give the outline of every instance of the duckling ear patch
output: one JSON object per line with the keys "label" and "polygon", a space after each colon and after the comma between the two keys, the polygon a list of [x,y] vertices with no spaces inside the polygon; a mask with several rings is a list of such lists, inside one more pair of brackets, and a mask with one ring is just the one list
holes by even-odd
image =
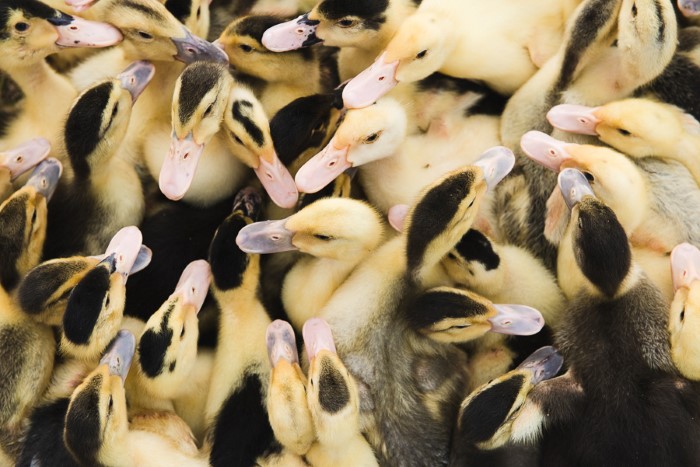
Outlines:
{"label": "duckling ear patch", "polygon": [[248,224],[246,220],[238,214],[231,214],[222,224],[217,231],[210,246],[209,259],[214,283],[217,288],[223,291],[237,288],[242,284],[244,276],[250,260],[249,255],[241,250],[236,243],[236,238],[241,229]]}
{"label": "duckling ear patch", "polygon": [[408,270],[416,270],[421,264],[426,250],[432,241],[446,230],[457,213],[462,202],[470,192],[475,181],[474,173],[468,171],[464,171],[447,178],[438,185],[431,188],[416,205],[411,215],[408,228],[407,248]]}
{"label": "duckling ear patch", "polygon": [[7,201],[0,213],[0,282],[6,291],[14,288],[20,278],[17,269],[16,264],[23,252],[25,247],[24,243],[26,236],[24,231],[27,227],[26,205],[28,200],[28,194],[21,194],[23,195],[13,197]]}
{"label": "duckling ear patch", "polygon": [[70,295],[63,320],[63,330],[65,337],[73,343],[79,345],[88,343],[105,301],[105,296],[109,293],[110,285],[110,274],[106,267],[96,267],[81,280]]}
{"label": "duckling ear patch", "polygon": [[159,330],[149,329],[144,332],[139,341],[138,347],[139,361],[143,371],[148,377],[155,378],[163,372],[166,353],[171,344],[173,336],[173,331],[169,327],[169,321],[174,305],[174,303],[164,314],[161,320]]}
{"label": "duckling ear patch", "polygon": [[233,104],[231,109],[233,120],[238,122],[243,126],[245,130],[258,147],[262,147],[265,143],[264,132],[256,125],[254,121],[247,116],[247,114],[252,112],[254,108],[253,103],[246,100],[236,100]]}
{"label": "duckling ear patch", "polygon": [[322,357],[320,374],[318,384],[319,388],[318,397],[321,408],[327,413],[334,414],[342,410],[349,403],[350,399],[349,389],[344,377],[327,357]]}
{"label": "duckling ear patch", "polygon": [[489,271],[498,268],[500,261],[500,257],[494,252],[492,242],[482,233],[474,229],[470,229],[460,240],[456,246],[456,250],[463,259],[470,262],[474,261],[483,264],[486,271]]}
{"label": "duckling ear patch", "polygon": [[18,301],[21,308],[24,312],[34,315],[42,313],[47,307],[62,299],[68,298],[68,294],[73,290],[73,287],[69,287],[64,291],[62,295],[51,300],[54,293],[70,280],[73,276],[86,269],[87,265],[84,261],[70,261],[68,262],[51,263],[40,265],[30,271],[21,282],[18,289]]}
{"label": "duckling ear patch", "polygon": [[102,375],[96,375],[71,403],[65,419],[64,441],[70,452],[84,465],[98,465],[97,454],[102,443],[99,408],[100,396],[99,390],[103,379]]}
{"label": "duckling ear patch", "polygon": [[493,437],[506,419],[516,401],[521,389],[526,382],[523,374],[517,374],[505,380],[487,388],[475,396],[463,410],[459,419],[458,438],[460,443],[473,444],[487,441]]}
{"label": "duckling ear patch", "polygon": [[436,323],[446,319],[466,318],[488,314],[489,310],[485,305],[472,299],[464,293],[455,289],[454,292],[443,289],[426,292],[415,300],[415,302],[409,306],[407,317],[411,326],[415,329],[424,329]]}

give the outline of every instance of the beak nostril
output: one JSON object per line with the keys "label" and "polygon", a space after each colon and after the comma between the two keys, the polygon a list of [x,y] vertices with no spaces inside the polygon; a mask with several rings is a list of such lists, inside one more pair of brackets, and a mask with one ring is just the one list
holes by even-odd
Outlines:
{"label": "beak nostril", "polygon": [[378,79],[379,81],[383,81],[385,78],[384,76],[380,76]]}
{"label": "beak nostril", "polygon": [[78,29],[78,27],[76,26],[71,26],[70,29],[74,31],[77,31]]}
{"label": "beak nostril", "polygon": [[548,149],[550,150],[548,152],[551,157],[557,157],[557,153],[556,150],[552,149]]}
{"label": "beak nostril", "polygon": [[274,176],[269,172],[266,172],[266,175],[269,180],[274,180]]}
{"label": "beak nostril", "polygon": [[186,153],[183,155],[183,159],[185,160],[188,159],[188,158],[190,154],[188,153],[190,152]]}
{"label": "beak nostril", "polygon": [[269,238],[272,238],[270,239],[274,241],[278,241],[282,238],[278,235],[273,235]]}
{"label": "beak nostril", "polygon": [[15,160],[18,163],[22,163],[24,159],[23,156],[19,155],[18,155]]}

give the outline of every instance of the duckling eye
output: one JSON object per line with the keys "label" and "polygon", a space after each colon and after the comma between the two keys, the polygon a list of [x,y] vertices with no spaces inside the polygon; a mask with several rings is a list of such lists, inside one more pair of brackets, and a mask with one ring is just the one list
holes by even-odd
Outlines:
{"label": "duckling eye", "polygon": [[196,16],[198,20],[199,19],[201,15],[201,6],[199,7],[198,8],[196,12]]}
{"label": "duckling eye", "polygon": [[109,397],[108,408],[108,412],[111,412],[113,408],[113,397],[111,396]]}
{"label": "duckling eye", "polygon": [[207,108],[204,113],[203,115],[205,118],[209,116],[213,110],[213,107],[214,103],[211,103]]}
{"label": "duckling eye", "polygon": [[314,234],[314,237],[320,240],[324,241],[328,241],[332,239],[332,237],[330,236],[319,234]]}
{"label": "duckling eye", "polygon": [[117,115],[119,108],[118,102],[113,108],[111,116],[111,118],[113,118]]}
{"label": "duckling eye", "polygon": [[110,296],[111,295],[107,294],[105,300],[105,308],[108,308],[110,304]]}
{"label": "duckling eye", "polygon": [[471,324],[462,324],[460,325],[456,325],[452,327],[455,329],[463,329],[467,328],[471,326]]}
{"label": "duckling eye", "polygon": [[429,50],[423,50],[416,55],[416,59],[421,59],[425,57],[427,55],[428,51]]}
{"label": "duckling eye", "polygon": [[630,136],[631,134],[630,132],[624,129],[620,128],[618,128],[617,132],[623,136]]}
{"label": "duckling eye", "polygon": [[149,40],[153,39],[153,36],[150,34],[143,31],[138,31],[138,35],[143,39],[145,40]]}
{"label": "duckling eye", "polygon": [[685,309],[683,308],[681,312],[679,317],[681,322],[685,321],[684,320],[685,314]]}
{"label": "duckling eye", "polygon": [[243,52],[248,53],[252,52],[254,48],[249,45],[245,44],[240,44],[239,47]]}
{"label": "duckling eye", "polygon": [[475,198],[473,199],[472,200],[468,206],[470,208],[472,207],[475,201]]}
{"label": "duckling eye", "polygon": [[376,132],[378,133],[373,133],[368,136],[363,140],[363,144],[371,144],[377,141],[381,134],[381,132]]}
{"label": "duckling eye", "polygon": [[595,181],[595,178],[591,173],[587,172],[583,172],[584,175],[587,180],[591,183]]}
{"label": "duckling eye", "polygon": [[17,22],[14,27],[16,31],[21,32],[27,31],[28,30],[30,25],[28,23],[24,22]]}
{"label": "duckling eye", "polygon": [[347,19],[342,19],[336,23],[339,27],[344,28],[348,28],[354,26],[356,22],[355,20]]}
{"label": "duckling eye", "polygon": [[181,341],[184,337],[185,333],[185,326],[183,325],[180,335],[180,336]]}
{"label": "duckling eye", "polygon": [[31,222],[32,225],[35,224],[35,223],[37,219],[37,213],[36,209],[35,209],[32,215]]}

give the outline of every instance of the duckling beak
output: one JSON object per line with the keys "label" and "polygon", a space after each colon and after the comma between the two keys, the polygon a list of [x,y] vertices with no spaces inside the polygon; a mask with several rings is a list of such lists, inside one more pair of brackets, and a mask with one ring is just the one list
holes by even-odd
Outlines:
{"label": "duckling beak", "polygon": [[36,165],[47,157],[51,149],[49,141],[43,138],[35,138],[24,143],[8,151],[0,152],[0,166],[7,168],[11,175],[11,179],[13,180],[27,171]]}
{"label": "duckling beak", "polygon": [[682,287],[689,287],[693,281],[700,280],[700,250],[696,247],[688,243],[683,243],[678,245],[672,250],[671,257],[671,266],[674,288],[675,291]]}
{"label": "duckling beak", "polygon": [[566,104],[562,104],[554,107],[547,113],[547,118],[551,125],[564,131],[586,135],[597,135],[596,126],[602,121],[594,115],[598,107],[590,107],[578,105]]}
{"label": "duckling beak", "polygon": [[521,137],[521,147],[525,154],[534,161],[555,172],[559,172],[563,162],[571,158],[566,149],[568,145],[544,133],[537,131],[529,131]]}
{"label": "duckling beak", "polygon": [[155,67],[152,63],[145,61],[138,61],[133,63],[120,74],[117,77],[120,81],[122,88],[129,91],[132,97],[132,102],[135,102],[154,76],[155,72]]}
{"label": "duckling beak", "polygon": [[487,320],[491,323],[491,331],[502,334],[527,336],[535,334],[541,330],[545,324],[544,319],[539,311],[528,306],[520,305],[508,305],[494,304],[497,315]]}
{"label": "duckling beak", "polygon": [[237,234],[236,242],[240,249],[246,253],[261,254],[275,253],[289,251],[293,251],[299,249],[292,244],[294,233],[284,227],[288,219],[281,219],[283,220],[257,222],[246,226]]}
{"label": "duckling beak", "polygon": [[273,202],[277,205],[283,208],[291,208],[295,206],[298,200],[299,195],[297,187],[293,178],[286,167],[282,163],[274,151],[273,151],[269,161],[262,157],[259,158],[259,165],[254,171]]}
{"label": "duckling beak", "polygon": [[320,318],[311,318],[304,325],[302,331],[305,346],[309,362],[313,360],[320,351],[325,350],[335,354],[337,353],[331,329],[327,322]]}
{"label": "duckling beak", "polygon": [[[142,234],[138,227],[133,226],[129,226],[123,228],[117,232],[112,239],[106,251],[106,256],[115,255],[115,272],[122,274],[125,283],[141,254],[140,262],[150,262],[150,249],[142,250]],[[142,263],[139,268],[143,269],[145,267]]]}
{"label": "duckling beak", "polygon": [[537,350],[521,363],[516,369],[532,371],[532,384],[537,384],[542,381],[553,378],[559,371],[563,364],[563,358],[553,346],[546,346]]}
{"label": "duckling beak", "polygon": [[123,40],[123,36],[119,30],[110,24],[85,20],[81,18],[63,14],[62,16],[47,19],[55,28],[59,36],[55,44],[62,47],[79,47],[98,48],[110,46],[119,43]]}
{"label": "duckling beak", "polygon": [[308,20],[308,12],[293,20],[288,21],[274,26],[266,30],[262,37],[262,44],[269,50],[273,52],[284,52],[314,45],[323,41],[316,36],[316,30],[320,22],[316,20]]}
{"label": "duckling beak", "polygon": [[135,352],[136,340],[133,334],[129,331],[125,329],[121,329],[109,345],[105,353],[100,361],[100,365],[107,365],[111,376],[119,376],[124,384],[132,362],[133,356]]}
{"label": "duckling beak", "polygon": [[695,16],[700,15],[700,1],[696,0],[677,0],[677,4],[680,10],[684,16],[689,18]]}
{"label": "duckling beak", "polygon": [[178,51],[174,58],[187,64],[190,64],[196,61],[211,61],[223,63],[229,63],[228,57],[224,51],[210,42],[195,36],[188,30],[184,29],[185,36],[182,38],[171,38]]}
{"label": "duckling beak", "polygon": [[586,196],[591,196],[596,197],[588,181],[583,173],[575,169],[568,168],[561,171],[558,177],[558,185],[562,193],[564,199],[569,209],[572,209],[577,204]]}
{"label": "duckling beak", "polygon": [[472,165],[477,166],[482,168],[488,189],[491,190],[506,176],[510,173],[515,164],[515,156],[511,150],[502,146],[497,146],[489,149],[480,156]]}
{"label": "duckling beak", "polygon": [[304,164],[298,171],[295,178],[296,185],[303,193],[316,193],[325,187],[346,170],[352,167],[352,163],[348,161],[349,145],[342,148],[336,146],[335,136],[324,149]]}
{"label": "duckling beak", "polygon": [[32,173],[25,186],[32,186],[43,196],[49,201],[53,195],[58,185],[58,183],[62,173],[62,166],[61,162],[54,158],[50,158],[39,163]]}
{"label": "duckling beak", "polygon": [[410,206],[405,204],[399,204],[391,207],[388,212],[388,220],[390,225],[398,232],[402,232],[404,228],[406,218],[410,209]]}
{"label": "duckling beak", "polygon": [[194,140],[193,134],[190,132],[184,139],[180,139],[175,135],[173,135],[169,152],[162,165],[159,178],[159,186],[163,194],[170,199],[176,201],[182,199],[188,190],[194,177],[199,160],[203,152],[204,148],[204,144],[197,144]]}
{"label": "duckling beak", "polygon": [[284,360],[291,364],[299,364],[299,361],[294,331],[288,322],[280,320],[276,320],[268,325],[266,332],[266,341],[268,354],[272,368],[276,367],[280,360]]}
{"label": "duckling beak", "polygon": [[254,221],[259,217],[260,211],[262,204],[262,197],[258,190],[252,187],[245,187],[236,194],[233,205],[233,211],[241,211],[245,216]]}
{"label": "duckling beak", "polygon": [[208,292],[212,277],[210,265],[206,260],[198,260],[190,263],[183,271],[174,292],[171,297],[178,295],[183,298],[183,305],[192,305],[197,313],[200,311]]}
{"label": "duckling beak", "polygon": [[398,83],[396,76],[399,64],[399,60],[389,63],[385,62],[386,51],[373,63],[373,64],[347,83],[342,93],[344,104],[346,108],[364,108],[372,104],[393,89]]}

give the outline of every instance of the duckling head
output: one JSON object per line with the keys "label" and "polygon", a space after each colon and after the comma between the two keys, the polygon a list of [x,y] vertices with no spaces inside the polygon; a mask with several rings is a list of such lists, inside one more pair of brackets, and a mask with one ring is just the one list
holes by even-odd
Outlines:
{"label": "duckling head", "polygon": [[675,247],[671,254],[671,264],[675,293],[670,309],[668,326],[670,335],[671,355],[675,365],[685,377],[695,380],[700,380],[700,347],[697,343],[697,336],[700,331],[700,316],[698,310],[700,306],[700,251],[695,246],[685,243]]}
{"label": "duckling head", "polygon": [[580,270],[597,291],[605,297],[612,298],[619,293],[632,268],[631,249],[625,232],[612,209],[597,198],[585,176],[576,169],[565,169],[559,174],[558,184],[567,205],[572,212],[565,238],[570,240],[576,262]]}
{"label": "duckling head", "polygon": [[113,0],[101,0],[92,7],[101,19],[115,26],[122,32],[124,39],[122,45],[125,58],[133,60],[168,61],[178,60],[188,64],[200,60],[208,60],[226,63],[228,58],[219,48],[204,40],[194,35],[161,3],[155,0],[131,0],[127,1]]}
{"label": "duckling head", "polygon": [[546,116],[554,127],[575,133],[597,135],[604,142],[634,157],[644,157],[679,152],[679,145],[687,134],[700,135],[700,122],[679,108],[671,105],[646,99],[635,98],[617,101],[598,107],[589,107],[565,104],[553,107]]}
{"label": "duckling head", "polygon": [[149,390],[152,394],[163,396],[176,391],[180,383],[190,375],[196,361],[197,351],[197,344],[199,333],[197,315],[207,295],[211,278],[211,271],[208,263],[202,259],[189,264],[183,272],[174,292],[157,312],[152,315],[147,322],[138,344],[138,372],[147,382]]}
{"label": "duckling head", "polygon": [[253,224],[242,229],[235,240],[242,250],[252,253],[272,253],[295,250],[315,256],[343,261],[356,261],[358,257],[363,257],[380,243],[383,236],[383,225],[379,213],[366,203],[357,200],[342,198],[325,198],[315,202],[288,218],[277,221],[266,221]]}
{"label": "duckling head", "polygon": [[133,104],[153,77],[155,69],[152,63],[141,61],[132,64],[117,77],[96,84],[84,91],[77,99],[70,110],[64,128],[64,139],[66,150],[70,158],[76,177],[84,179],[105,166],[114,155],[126,134]]}
{"label": "duckling head", "polygon": [[187,67],[177,80],[173,96],[172,111],[172,141],[168,154],[164,160],[159,177],[159,185],[161,190],[169,199],[176,200],[182,199],[188,190],[196,173],[196,169],[205,146],[220,129],[227,103],[230,89],[234,82],[226,65],[209,62],[197,62]]}
{"label": "duckling head", "polygon": [[128,374],[135,349],[135,337],[128,330],[120,330],[110,344],[96,369],[91,372],[75,390],[72,394],[66,415],[63,437],[66,446],[75,458],[86,465],[102,465],[101,452],[105,446],[117,446],[129,430],[124,383]]}
{"label": "duckling head", "polygon": [[105,258],[83,277],[70,294],[63,319],[63,332],[61,338],[61,347],[64,352],[74,357],[89,360],[100,354],[116,334],[122,321],[126,295],[126,281],[130,272],[142,269],[150,260],[150,251],[142,249],[142,235],[139,229],[133,226],[121,229],[112,239]]}
{"label": "duckling head", "polygon": [[0,5],[0,47],[3,51],[2,64],[17,66],[35,63],[65,47],[105,47],[116,44],[122,40],[122,36],[118,29],[108,24],[89,21],[69,15],[54,9],[37,0],[7,0]]}
{"label": "duckling head", "polygon": [[62,171],[62,167],[59,161],[51,158],[40,163],[34,170],[24,187],[17,191],[0,206],[0,283],[5,290],[12,290],[24,275],[39,263],[41,256],[46,235],[47,219],[47,204],[58,184]]}
{"label": "duckling head", "polygon": [[392,155],[404,140],[406,135],[407,121],[405,110],[396,100],[386,98],[367,108],[349,110],[328,145],[318,154],[310,159],[297,173],[295,179],[298,188],[304,193],[316,193],[347,169],[363,165]]}
{"label": "duckling head", "polygon": [[[641,223],[645,214],[645,207],[650,202],[646,182],[637,166],[625,155],[606,147],[565,143],[540,132],[532,131],[525,134],[521,140],[521,147],[527,156],[546,167],[558,172],[568,168],[578,169],[583,174],[599,199],[614,211],[619,221],[628,233],[632,233]],[[563,214],[566,210],[560,205],[564,200],[555,193],[557,206],[548,206],[549,212]],[[566,221],[566,215],[556,219],[552,218],[547,219],[548,224],[557,224]]]}

